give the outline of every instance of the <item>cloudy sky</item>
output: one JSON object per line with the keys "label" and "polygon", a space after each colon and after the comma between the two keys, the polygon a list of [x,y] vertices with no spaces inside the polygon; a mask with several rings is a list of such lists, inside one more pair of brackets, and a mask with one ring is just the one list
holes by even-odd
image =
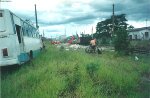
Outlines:
{"label": "cloudy sky", "polygon": [[65,34],[69,36],[70,35],[83,32],[87,34],[91,34],[92,32],[92,26],[93,28],[93,32],[95,32],[95,29],[97,22],[104,20],[112,15],[112,5],[114,2],[115,6],[115,14],[122,14],[122,13],[126,14],[127,20],[128,20],[128,24],[132,25],[136,28],[148,26],[150,26],[150,0],[0,0],[1,1],[12,1],[10,2],[1,2],[0,4],[0,8],[8,9],[23,19],[28,19],[34,22],[35,24],[35,20],[34,5],[35,3],[37,5],[38,21],[40,27],[41,35],[44,30],[45,37],[54,37]]}

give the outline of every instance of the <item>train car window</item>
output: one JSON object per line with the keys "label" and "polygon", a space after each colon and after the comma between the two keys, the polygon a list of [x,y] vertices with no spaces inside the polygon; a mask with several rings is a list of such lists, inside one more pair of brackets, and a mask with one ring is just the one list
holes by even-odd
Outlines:
{"label": "train car window", "polygon": [[21,36],[20,32],[21,26],[15,24],[17,34],[19,43],[21,43]]}
{"label": "train car window", "polygon": [[3,15],[4,14],[0,13],[0,17],[3,17]]}

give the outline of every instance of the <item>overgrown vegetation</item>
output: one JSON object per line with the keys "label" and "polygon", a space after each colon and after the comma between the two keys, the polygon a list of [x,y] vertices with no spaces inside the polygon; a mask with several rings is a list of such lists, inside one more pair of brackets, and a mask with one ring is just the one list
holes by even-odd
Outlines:
{"label": "overgrown vegetation", "polygon": [[[129,44],[127,29],[132,28],[132,26],[130,26],[128,27],[126,16],[125,14],[122,14],[118,15],[114,15],[114,25],[113,24],[112,25],[113,16],[110,18],[106,19],[103,21],[97,23],[96,30],[96,34],[95,32],[94,37],[96,37],[97,38],[99,43],[97,44],[104,45],[113,45],[115,49],[115,51],[119,53],[120,54],[127,54],[127,51]],[[112,31],[113,27],[114,26],[114,31],[114,32]]]}
{"label": "overgrown vegetation", "polygon": [[128,54],[128,50],[127,52],[129,46],[129,42],[128,37],[127,30],[123,28],[121,28],[115,32],[116,34],[116,36],[114,38],[114,43],[115,51],[119,52],[117,53]]}
{"label": "overgrown vegetation", "polygon": [[130,48],[135,48],[133,47],[138,48],[145,48],[150,49],[150,41],[148,40],[137,40],[133,41],[130,41]]}
{"label": "overgrown vegetation", "polygon": [[18,68],[14,69],[10,69],[9,71],[4,71],[2,67],[1,84],[1,97],[4,98],[109,98],[149,98],[149,89],[150,85],[148,81],[150,73],[150,68],[149,64],[150,64],[149,56],[139,56],[139,61],[135,61],[133,56],[128,56],[116,57],[114,52],[104,52],[100,55],[92,54],[85,54],[84,50],[72,51],[61,51],[54,46],[47,45],[46,50],[47,51],[43,51],[37,58],[33,59],[32,63],[27,63]]}
{"label": "overgrown vegetation", "polygon": [[77,64],[74,69],[72,74],[68,74],[66,77],[66,81],[65,79],[66,84],[64,88],[65,89],[62,89],[58,96],[59,97],[64,97],[62,98],[66,97],[70,97],[68,96],[72,97],[70,96],[75,97],[76,97],[76,90],[78,89],[80,82],[80,72],[78,72],[79,67]]}

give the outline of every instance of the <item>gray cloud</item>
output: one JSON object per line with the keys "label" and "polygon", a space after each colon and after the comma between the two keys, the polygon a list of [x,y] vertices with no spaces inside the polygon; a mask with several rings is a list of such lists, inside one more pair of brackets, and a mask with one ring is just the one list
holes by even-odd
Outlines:
{"label": "gray cloud", "polygon": [[72,16],[71,18],[65,19],[63,21],[63,19],[60,21],[43,21],[39,20],[39,23],[42,25],[56,25],[69,24],[88,24],[92,23],[92,19],[93,20],[97,17],[95,16],[90,14],[86,14],[88,15],[74,17]]}
{"label": "gray cloud", "polygon": [[149,3],[149,0],[132,0],[133,2],[138,4],[145,3]]}
{"label": "gray cloud", "polygon": [[[112,14],[112,2],[107,2],[101,3],[101,1],[93,1],[91,4],[87,5],[83,5],[83,8],[77,10],[77,9],[70,8],[73,6],[69,3],[64,4],[66,5],[62,5],[59,11],[61,15],[67,16],[71,17],[67,19],[62,19],[62,21],[54,21],[49,23],[49,25],[55,25],[71,23],[81,24],[92,23],[92,19],[93,21],[97,18],[109,18]],[[142,21],[146,19],[146,18],[149,19],[150,17],[150,0],[131,0],[126,0],[126,2],[125,3],[120,0],[119,1],[115,3],[115,13],[117,14],[121,14],[123,13],[127,15],[128,20],[132,20],[137,21],[141,20]],[[83,9],[85,8],[85,6],[90,8],[90,10]]]}
{"label": "gray cloud", "polygon": [[[112,2],[109,2],[111,1],[101,3],[101,1],[93,1],[93,2],[89,4],[85,4],[81,3],[80,6],[81,4],[80,8],[76,9],[71,6],[73,6],[72,2],[67,2],[63,4],[61,4],[56,12],[53,12],[52,13],[53,16],[53,13],[58,13],[58,17],[55,19],[48,19],[45,21],[46,20],[41,20],[43,17],[39,18],[39,23],[43,26],[46,25],[60,25],[73,23],[74,24],[89,24],[96,20],[94,19],[100,18],[98,19],[109,18],[112,14]],[[149,19],[150,17],[150,0],[132,0],[127,0],[124,2],[121,1],[123,0],[119,0],[115,2],[115,14],[121,14],[123,13],[127,15],[128,20],[132,20],[137,21],[141,20],[142,21],[146,19],[146,18]],[[34,21],[34,12],[30,12],[29,16],[27,17],[24,15],[19,15],[29,19],[33,19]],[[43,14],[45,14],[45,12],[39,12],[39,17]],[[50,12],[47,14],[51,14],[51,12]],[[87,8],[89,9],[86,9]]]}
{"label": "gray cloud", "polygon": [[[132,20],[136,21],[141,20],[141,21],[146,19],[147,17],[149,20],[150,16],[150,0],[127,0],[123,2],[121,1],[123,0],[119,0],[114,3],[115,5],[115,14],[121,14],[123,13],[127,15],[129,19],[127,20]],[[109,13],[107,14],[112,15],[112,4],[113,3],[109,2],[106,4],[101,4],[100,1],[98,2],[94,2],[96,3],[91,4],[91,6],[95,11],[95,13]]]}
{"label": "gray cloud", "polygon": [[[122,7],[123,9],[119,11],[117,11],[115,12],[119,14],[120,13],[124,13],[128,16],[128,20],[140,21],[138,20],[142,21],[146,19],[150,19],[150,6],[149,8],[150,4],[150,0],[134,0],[130,1],[128,0],[128,2],[124,3],[122,3]],[[117,3],[116,6],[118,6]],[[119,6],[118,9],[120,8]]]}
{"label": "gray cloud", "polygon": [[[66,25],[66,24],[70,25],[74,24],[75,25],[84,25],[91,24],[95,22],[95,20],[99,19],[99,21],[104,20],[102,19],[110,18],[112,14],[112,0],[102,1],[104,0],[92,0],[94,1],[90,3],[76,2],[81,6],[74,6],[76,5],[72,2],[66,2],[62,4],[59,5],[56,10],[53,10],[47,9],[47,11],[39,11],[38,14],[38,20],[39,26],[43,26],[41,27],[47,26]],[[115,6],[115,14],[126,14],[128,22],[129,21],[145,21],[145,19],[146,19],[150,20],[150,0],[123,0],[125,1],[119,0],[117,0],[114,2]],[[34,11],[30,11],[26,12],[27,11],[23,11],[21,12],[16,12],[16,14],[24,19],[29,19],[33,21],[35,23]],[[59,28],[50,28],[45,32],[60,32],[62,31],[57,29]]]}

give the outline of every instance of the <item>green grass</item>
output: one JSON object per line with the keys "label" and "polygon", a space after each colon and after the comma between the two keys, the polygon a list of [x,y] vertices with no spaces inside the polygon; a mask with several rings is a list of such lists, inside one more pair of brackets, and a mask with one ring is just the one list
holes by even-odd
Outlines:
{"label": "green grass", "polygon": [[118,98],[149,98],[149,90],[150,84],[146,81],[142,78],[150,74],[150,56],[139,56],[139,61],[135,61],[133,56],[118,56],[113,52],[104,52],[100,55],[92,54],[85,54],[84,50],[74,51],[61,51],[54,46],[48,45],[46,51],[43,51],[37,58],[33,59],[32,63],[27,63],[22,65],[21,67],[9,72],[2,72],[1,87],[1,97],[4,98],[62,98]]}

